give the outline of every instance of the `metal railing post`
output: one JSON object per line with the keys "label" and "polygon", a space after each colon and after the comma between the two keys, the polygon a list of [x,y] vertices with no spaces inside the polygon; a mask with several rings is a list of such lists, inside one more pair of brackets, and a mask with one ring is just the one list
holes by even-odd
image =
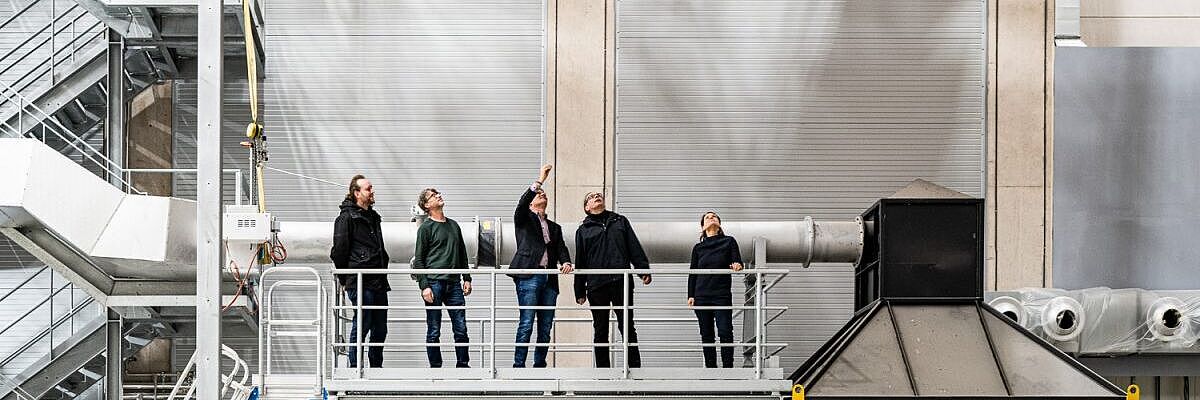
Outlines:
{"label": "metal railing post", "polygon": [[242,205],[243,190],[242,185],[243,175],[241,169],[236,169],[234,175],[235,173],[235,205]]}
{"label": "metal railing post", "polygon": [[355,349],[356,355],[356,367],[358,371],[358,377],[362,379],[364,370],[363,366],[365,362],[363,349],[364,345],[362,338],[365,337],[363,329],[363,274],[359,271],[356,275],[356,287],[357,297],[355,302],[356,310],[356,317],[354,322],[356,327],[354,338],[354,342],[358,344]]}
{"label": "metal railing post", "polygon": [[[489,364],[489,369],[490,375],[494,380],[497,375],[496,356],[497,352],[496,345],[496,316],[497,294],[497,277],[495,273],[491,273],[489,281],[491,285],[490,292],[490,317],[491,329],[489,333],[489,340],[491,352]],[[520,314],[520,310],[518,310],[518,315]],[[496,256],[499,257],[499,252]]]}
{"label": "metal railing post", "polygon": [[755,379],[761,379],[763,367],[763,358],[762,354],[763,348],[762,344],[763,336],[763,314],[762,310],[763,306],[762,297],[762,273],[756,266],[755,277],[755,319],[756,323],[755,354]]}
{"label": "metal railing post", "polygon": [[628,379],[630,370],[629,361],[630,356],[629,349],[630,340],[629,335],[629,318],[630,304],[632,300],[631,285],[633,275],[627,274],[622,275],[623,289],[621,296],[623,300],[621,308],[622,312],[622,323],[621,327],[622,333],[622,379]]}
{"label": "metal railing post", "polygon": [[51,273],[48,287],[49,293],[49,303],[48,324],[47,328],[49,332],[48,349],[49,349],[48,353],[53,360],[54,356],[54,304],[54,298],[56,294],[54,287],[54,274]]}

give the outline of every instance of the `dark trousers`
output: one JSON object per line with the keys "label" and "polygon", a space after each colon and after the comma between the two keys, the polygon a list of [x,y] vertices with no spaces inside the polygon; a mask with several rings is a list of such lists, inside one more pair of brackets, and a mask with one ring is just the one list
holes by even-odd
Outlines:
{"label": "dark trousers", "polygon": [[[387,310],[380,310],[361,310],[363,334],[368,336],[369,343],[384,343],[387,333]],[[387,292],[362,288],[363,306],[388,306]],[[378,368],[382,366],[383,358],[383,346],[365,346],[370,368]],[[350,336],[350,343],[360,343],[362,338],[358,333],[359,314],[352,321]],[[349,348],[349,367],[357,367],[358,346]],[[352,305],[357,305],[357,289],[346,289],[347,296]]]}
{"label": "dark trousers", "polygon": [[[702,343],[714,343],[715,336],[719,336],[721,343],[733,343],[732,310],[695,310],[699,326],[700,334]],[[715,346],[704,346],[703,353],[705,368],[717,368],[716,355],[717,351]],[[732,368],[734,347],[720,347],[722,368]],[[698,298],[696,306],[729,306],[728,301],[724,304],[717,304],[713,302],[701,302]]]}
{"label": "dark trousers", "polygon": [[[548,306],[552,307],[556,305],[558,294],[558,288],[548,286],[548,275],[534,275],[524,278],[514,278],[519,306]],[[516,343],[529,343],[532,335],[536,318],[537,338],[537,343],[541,344],[550,342],[555,312],[553,309],[521,309],[519,313],[519,321],[516,333]],[[534,352],[533,368],[543,368],[547,366],[548,346],[536,346]],[[514,368],[525,368],[528,351],[528,346],[516,346],[514,353]]]}
{"label": "dark trousers", "polygon": [[[429,287],[433,293],[433,303],[426,302],[425,306],[465,306],[465,300],[461,283],[456,281],[429,280]],[[465,310],[446,310],[451,320],[453,335],[455,343],[469,343],[465,314]],[[426,309],[427,330],[426,343],[440,343],[442,309]],[[427,356],[431,368],[442,368],[442,363],[441,347],[427,346]],[[457,359],[456,367],[464,368],[469,366],[469,346],[456,346],[455,351]]]}
{"label": "dark trousers", "polygon": [[[622,296],[623,285],[618,281],[593,289],[589,289],[586,296],[591,306],[621,306],[627,303],[632,307],[632,284],[626,296]],[[609,343],[609,310],[591,310],[593,321],[594,334],[593,343]],[[640,353],[638,347],[634,344],[638,342],[632,309],[628,314],[629,325],[625,341],[630,344],[627,355],[629,368],[641,368]],[[598,345],[593,348],[596,367],[601,368],[612,367],[609,355],[609,346]],[[611,310],[615,315],[619,330],[624,331],[624,310]]]}

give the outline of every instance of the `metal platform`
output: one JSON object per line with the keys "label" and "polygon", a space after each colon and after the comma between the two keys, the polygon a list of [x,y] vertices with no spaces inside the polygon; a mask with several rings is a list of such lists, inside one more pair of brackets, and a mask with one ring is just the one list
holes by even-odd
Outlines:
{"label": "metal platform", "polygon": [[[781,368],[764,368],[761,377],[756,377],[755,368],[714,369],[696,368],[646,368],[630,369],[628,378],[623,378],[621,368],[563,368],[529,369],[505,368],[497,369],[494,375],[486,368],[464,369],[446,368],[433,373],[427,368],[387,368],[365,369],[360,379],[357,369],[339,368],[333,371],[332,378],[326,382],[326,387],[332,392],[457,393],[487,392],[532,393],[578,392],[591,393],[698,393],[719,394],[776,393],[789,391],[792,383],[785,378]],[[439,378],[429,379],[436,374]]]}

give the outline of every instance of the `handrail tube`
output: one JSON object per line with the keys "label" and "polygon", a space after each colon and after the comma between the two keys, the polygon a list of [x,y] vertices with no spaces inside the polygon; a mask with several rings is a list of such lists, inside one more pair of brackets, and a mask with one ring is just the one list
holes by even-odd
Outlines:
{"label": "handrail tube", "polygon": [[[0,361],[0,365],[4,365],[10,362],[26,350],[34,346],[39,341],[51,333],[56,328],[77,315],[84,309],[95,301],[93,298],[87,298],[65,315],[61,317],[56,321],[52,321],[52,324],[38,333],[25,343],[12,352],[9,356]],[[73,334],[78,332],[71,332]]]}
{"label": "handrail tube", "polygon": [[[38,81],[38,79],[44,76],[49,72],[53,72],[54,68],[66,63],[73,62],[64,57],[56,61],[49,58],[39,62],[31,68],[24,74],[13,81],[13,84],[19,86],[21,90],[27,89]],[[51,55],[52,57],[56,56],[70,49],[70,56],[73,57],[77,52],[75,47],[85,35],[81,35],[71,39],[68,43],[72,48],[65,48],[54,50]],[[104,35],[104,31],[98,30],[82,42],[89,42],[99,38]],[[86,29],[90,31],[102,25],[102,22],[96,22]],[[41,69],[49,62],[51,67],[46,70]],[[33,77],[22,85],[20,83],[33,75]],[[45,41],[33,50],[35,51],[47,42]],[[15,66],[15,63],[9,67]],[[23,60],[24,56],[19,61]]]}
{"label": "handrail tube", "polygon": [[[651,268],[649,269],[577,269],[569,274],[582,275],[653,275],[657,274],[676,275],[761,275],[788,273],[789,269],[779,268],[769,268],[747,269],[740,271],[735,271],[724,269],[661,269]],[[404,268],[402,269],[334,269],[330,271],[335,275],[374,274],[396,275],[401,274],[521,274],[562,274],[556,269],[506,269],[502,268],[452,269],[437,268],[421,269]],[[269,270],[282,267],[273,267]]]}
{"label": "handrail tube", "polygon": [[[77,4],[62,14],[54,18],[51,23],[44,26],[36,32],[32,34],[23,41],[15,46],[6,53],[0,57],[0,61],[5,61],[18,50],[23,46],[39,36],[61,19],[66,16],[72,11],[80,6]],[[23,52],[20,58],[13,62],[7,67],[0,71],[1,76],[33,53],[32,51]],[[75,16],[71,23],[75,22],[79,19],[88,14],[86,11]],[[46,38],[34,48],[40,48],[50,41],[50,38]],[[53,32],[52,36],[56,35],[66,30],[70,23],[63,25],[62,30]]]}
{"label": "handrail tube", "polygon": [[15,20],[21,16],[35,5],[40,4],[40,1],[32,1],[22,9],[15,13],[2,23],[0,23],[0,29],[2,29]]}
{"label": "handrail tube", "polygon": [[20,283],[16,285],[7,293],[0,297],[0,302],[2,302],[18,290],[22,289],[24,285],[28,284],[31,281],[49,268],[49,266],[43,265],[43,267]]}
{"label": "handrail tube", "polygon": [[[568,308],[555,306],[433,306],[361,306],[362,310],[485,310],[494,308],[501,310],[561,310],[565,309],[582,310],[623,310],[628,306],[572,306]],[[636,310],[709,310],[758,309],[753,306],[687,306],[659,305],[638,305]],[[763,306],[764,310],[788,310],[788,306]],[[341,310],[351,310],[361,308],[356,306],[334,306],[330,309]]]}
{"label": "handrail tube", "polygon": [[29,315],[34,311],[39,308],[52,298],[63,290],[73,285],[69,283],[57,289],[49,296],[43,299],[36,305],[31,308],[19,317],[11,321],[9,325],[0,330],[0,336],[1,336],[14,326],[15,326],[17,322],[22,320]]}
{"label": "handrail tube", "polygon": [[[363,342],[362,347],[476,347],[481,346],[485,347],[492,346],[492,343],[484,342],[456,343],[452,342],[427,343],[423,342],[383,342],[377,343]],[[635,345],[642,346],[688,348],[694,347],[698,348],[709,347],[748,347],[753,346],[755,342],[715,343],[656,342],[638,341]],[[518,346],[549,347],[592,347],[600,345],[612,345],[612,342],[569,342],[529,343],[499,342],[494,345],[507,347]],[[335,347],[343,347],[360,346],[352,342],[336,342],[330,344]],[[786,343],[763,343],[762,346],[786,346]]]}
{"label": "handrail tube", "polygon": [[277,266],[266,269],[259,277],[259,282],[266,282],[268,276],[279,273],[303,273],[312,277],[314,281],[281,281],[273,283],[269,288],[267,295],[262,302],[262,309],[259,314],[259,323],[258,338],[260,351],[258,372],[262,379],[263,383],[261,395],[266,397],[267,387],[266,383],[271,373],[271,332],[274,313],[273,301],[274,289],[283,286],[315,286],[318,299],[317,305],[318,321],[316,335],[318,339],[317,347],[318,357],[316,379],[314,389],[318,391],[323,388],[325,376],[324,371],[326,332],[326,313],[328,293],[324,290],[324,282],[321,275],[314,268],[304,267]]}

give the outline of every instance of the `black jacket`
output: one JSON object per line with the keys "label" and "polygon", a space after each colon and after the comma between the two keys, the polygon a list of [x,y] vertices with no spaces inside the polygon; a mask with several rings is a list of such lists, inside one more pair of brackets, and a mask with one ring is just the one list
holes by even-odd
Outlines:
{"label": "black jacket", "polygon": [[[336,269],[387,269],[389,260],[382,235],[380,215],[372,209],[361,209],[353,200],[347,199],[340,205],[341,211],[334,224],[334,238],[330,256]],[[363,274],[364,289],[388,291],[390,287],[386,274]],[[339,282],[349,289],[356,289],[356,275],[339,275]]]}
{"label": "black jacket", "polygon": [[[705,238],[694,246],[690,260],[690,269],[710,269],[729,270],[732,263],[741,263],[740,251],[736,240],[730,236],[719,234],[715,236]],[[688,275],[688,297],[696,299],[697,305],[730,305],[732,300],[730,275]]]}
{"label": "black jacket", "polygon": [[[547,268],[555,270],[557,264],[571,263],[569,251],[563,239],[561,226],[547,218],[550,241],[548,245],[544,241],[542,229],[538,216],[529,207],[537,192],[527,188],[516,206],[514,214],[514,221],[517,250],[510,263],[510,268],[517,269],[538,269],[542,255],[548,251],[547,258]],[[558,290],[558,278],[555,273],[548,276],[547,286]],[[528,277],[528,274],[518,274],[513,277]]]}
{"label": "black jacket", "polygon": [[[635,269],[649,269],[649,261],[628,220],[622,215],[609,211],[598,214],[589,215],[582,221],[576,232],[575,240],[577,255],[575,269],[629,269],[631,264]],[[577,299],[586,297],[587,291],[611,284],[621,282],[621,275],[581,275],[575,276],[574,291]]]}

